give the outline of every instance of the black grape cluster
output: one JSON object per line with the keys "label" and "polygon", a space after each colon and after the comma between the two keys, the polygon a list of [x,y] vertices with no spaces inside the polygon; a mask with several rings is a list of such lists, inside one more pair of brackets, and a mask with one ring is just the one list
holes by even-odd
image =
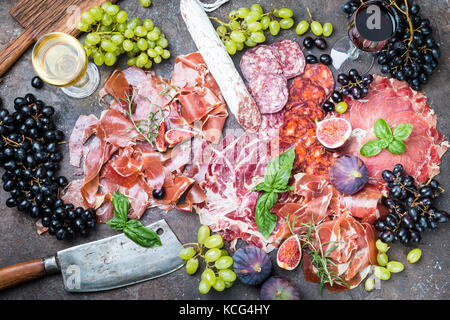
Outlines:
{"label": "black grape cluster", "polygon": [[382,174],[383,179],[388,183],[389,191],[389,196],[384,199],[384,205],[389,209],[389,213],[385,219],[376,220],[375,227],[379,232],[378,236],[384,243],[390,243],[399,240],[404,244],[412,242],[418,243],[421,239],[421,234],[427,229],[436,229],[439,223],[443,223],[448,221],[449,215],[447,212],[436,209],[433,205],[433,200],[442,194],[444,190],[435,179],[431,179],[424,185],[417,187],[413,177],[403,174],[403,166],[400,164],[396,164],[392,171],[384,170]]}
{"label": "black grape cluster", "polygon": [[63,176],[58,176],[62,154],[59,150],[59,145],[63,142],[64,136],[63,132],[57,129],[52,118],[55,111],[52,106],[46,106],[43,101],[36,99],[34,95],[30,93],[22,97],[17,97],[14,101],[14,111],[11,115],[8,110],[2,107],[0,101],[0,166],[6,170],[2,175],[3,189],[11,195],[6,201],[7,207],[17,207],[19,211],[29,214],[32,218],[41,218],[43,227],[48,227],[49,233],[60,240],[73,238],[77,234],[84,236],[88,235],[90,229],[95,226],[95,217],[96,213],[94,209],[74,208],[73,204],[65,204],[58,196],[59,189],[67,186],[69,181]]}

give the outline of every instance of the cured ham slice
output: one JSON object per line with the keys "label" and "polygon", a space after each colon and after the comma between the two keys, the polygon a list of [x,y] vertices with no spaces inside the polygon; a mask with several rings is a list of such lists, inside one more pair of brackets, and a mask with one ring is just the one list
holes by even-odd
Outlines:
{"label": "cured ham slice", "polygon": [[[418,183],[423,183],[429,178],[439,173],[440,159],[450,145],[436,129],[436,115],[427,103],[427,99],[422,93],[413,91],[405,84],[396,80],[382,77],[375,75],[367,96],[364,100],[357,101],[350,99],[346,99],[350,109],[344,114],[335,116],[343,117],[351,122],[353,132],[348,144],[341,154],[353,154],[361,158],[367,167],[370,175],[369,183],[379,185],[383,183],[381,175],[382,171],[388,168],[392,168],[395,164],[400,163],[404,166],[406,173],[414,177]],[[407,147],[403,154],[395,155],[385,150],[373,157],[363,157],[359,152],[361,147],[368,141],[376,138],[373,132],[374,122],[380,118],[384,119],[392,129],[400,123],[409,123],[413,125],[413,130],[410,136],[404,141]]]}

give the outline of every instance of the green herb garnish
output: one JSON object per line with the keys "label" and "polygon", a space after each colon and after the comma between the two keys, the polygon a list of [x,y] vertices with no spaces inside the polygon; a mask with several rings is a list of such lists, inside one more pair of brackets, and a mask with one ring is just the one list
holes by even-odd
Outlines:
{"label": "green herb garnish", "polygon": [[255,219],[258,230],[262,233],[265,238],[268,238],[275,228],[277,221],[277,216],[271,213],[270,210],[278,200],[278,193],[281,193],[293,190],[293,188],[287,185],[290,177],[295,156],[295,151],[293,147],[269,162],[265,173],[264,182],[259,183],[254,189],[254,191],[261,191],[263,192],[258,199],[255,212]]}
{"label": "green herb garnish", "polygon": [[162,246],[161,241],[157,233],[148,227],[144,227],[140,221],[132,219],[128,220],[128,213],[130,205],[129,200],[122,194],[118,192],[114,192],[112,202],[113,204],[115,217],[114,217],[105,222],[114,230],[123,230],[123,233],[131,240],[143,247],[150,248],[157,246]]}
{"label": "green herb garnish", "polygon": [[378,139],[371,140],[364,144],[360,150],[360,155],[367,157],[371,157],[376,155],[380,153],[385,148],[393,154],[401,154],[406,151],[406,146],[403,140],[407,139],[410,135],[413,129],[412,125],[408,123],[403,123],[396,126],[392,132],[386,121],[380,118],[376,120],[374,127],[374,131],[375,135]]}

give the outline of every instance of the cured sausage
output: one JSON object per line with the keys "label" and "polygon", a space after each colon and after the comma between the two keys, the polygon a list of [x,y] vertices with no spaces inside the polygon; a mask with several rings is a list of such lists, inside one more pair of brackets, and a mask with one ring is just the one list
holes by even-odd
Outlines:
{"label": "cured sausage", "polygon": [[331,94],[334,90],[335,83],[333,75],[330,69],[325,65],[318,63],[314,64],[308,64],[305,69],[302,78],[310,80],[314,84],[320,87],[324,90],[326,94],[326,98],[330,97]]}
{"label": "cured sausage", "polygon": [[250,92],[254,98],[262,114],[269,113],[275,113],[282,110],[288,100],[288,93],[287,82],[284,76],[273,74],[260,74],[249,81],[248,86]]}
{"label": "cured sausage", "polygon": [[256,47],[249,50],[242,56],[240,64],[241,71],[245,79],[249,81],[261,74],[268,74],[283,75],[283,69],[280,56],[279,57],[278,52],[269,46],[265,45],[260,45]]}
{"label": "cured sausage", "polygon": [[325,90],[319,85],[317,85],[302,76],[294,79],[290,85],[289,96],[290,94],[289,101],[290,104],[293,101],[312,102],[318,105],[322,105],[326,100],[327,96]]}
{"label": "cured sausage", "polygon": [[290,79],[300,75],[304,72],[306,62],[304,55],[300,47],[297,42],[290,40],[284,40],[279,42],[274,43],[270,46],[278,53],[283,71],[284,76],[288,79]]}
{"label": "cured sausage", "polygon": [[261,115],[255,102],[249,93],[241,77],[237,71],[232,60],[226,51],[224,46],[200,3],[196,0],[181,0],[180,5],[181,14],[195,43],[210,71],[216,81],[227,104],[230,110],[235,116],[237,120],[244,129],[250,132],[257,132],[261,123]]}

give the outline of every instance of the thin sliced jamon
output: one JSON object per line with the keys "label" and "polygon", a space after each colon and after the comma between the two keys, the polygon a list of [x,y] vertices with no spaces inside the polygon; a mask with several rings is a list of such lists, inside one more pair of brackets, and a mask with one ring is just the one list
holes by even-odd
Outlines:
{"label": "thin sliced jamon", "polygon": [[333,75],[331,71],[327,66],[323,64],[318,63],[316,64],[308,64],[305,69],[302,78],[310,80],[314,84],[321,87],[325,92],[327,99],[334,90],[335,83]]}
{"label": "thin sliced jamon", "polygon": [[258,106],[260,111],[262,114],[279,112],[286,104],[289,95],[285,77],[281,75],[271,74],[260,74],[250,80],[248,84],[249,90]]}
{"label": "thin sliced jamon", "polygon": [[304,55],[300,47],[297,42],[290,40],[284,40],[279,42],[274,43],[271,45],[278,53],[283,71],[284,76],[288,79],[290,79],[300,75],[304,72],[306,62]]}
{"label": "thin sliced jamon", "polygon": [[260,45],[256,47],[247,51],[242,57],[240,63],[241,72],[246,80],[249,81],[254,78],[264,73],[268,74],[281,75],[283,74],[283,70],[278,53],[269,46],[265,45]]}
{"label": "thin sliced jamon", "polygon": [[308,79],[302,76],[294,79],[290,85],[289,90],[289,99],[288,103],[301,101],[304,102],[311,102],[318,105],[322,105],[327,99],[327,94],[321,85],[315,83]]}

